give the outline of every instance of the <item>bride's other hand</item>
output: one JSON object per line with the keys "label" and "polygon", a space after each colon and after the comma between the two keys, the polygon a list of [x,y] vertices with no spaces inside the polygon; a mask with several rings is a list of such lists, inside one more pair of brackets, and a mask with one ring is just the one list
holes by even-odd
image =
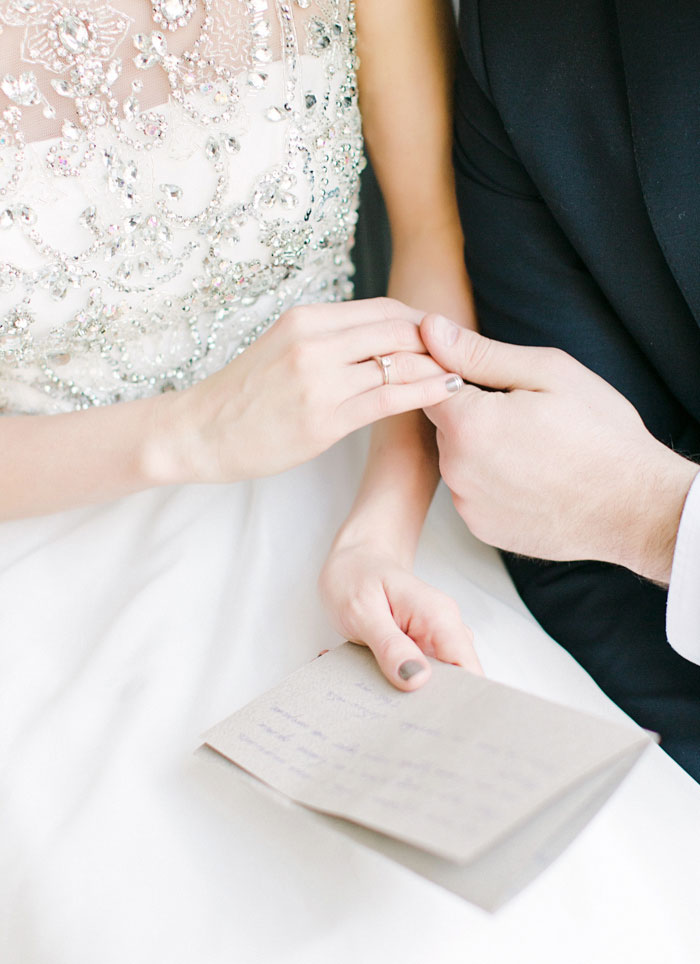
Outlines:
{"label": "bride's other hand", "polygon": [[[428,407],[444,400],[461,388],[462,380],[446,372],[426,354],[417,328],[424,314],[393,299],[381,298],[365,301],[297,307],[285,313],[274,326],[228,366],[184,392],[160,397],[161,427],[152,455],[153,470],[160,482],[224,482],[277,473],[316,456],[352,431],[388,416]],[[391,360],[388,385],[375,356],[388,356]]]}
{"label": "bride's other hand", "polygon": [[367,645],[373,652],[383,673],[394,686],[405,691],[415,690],[428,681],[431,671],[427,656],[464,667],[472,672],[481,674],[482,670],[473,646],[473,633],[463,622],[457,604],[448,596],[419,579],[389,554],[373,544],[334,546],[318,579],[321,596],[337,631],[346,639]]}
{"label": "bride's other hand", "polygon": [[[428,313],[438,311],[471,328],[476,322],[463,254],[463,239],[454,190],[451,95],[456,44],[452,0],[357,0],[359,87],[366,142],[385,201],[391,227],[392,261],[389,294]],[[430,678],[426,653],[480,672],[470,635],[453,600],[412,576],[413,561],[422,526],[439,477],[434,428],[421,413],[412,412],[380,422],[373,428],[367,465],[356,500],[334,543],[321,577],[321,592],[335,625],[345,636],[369,644],[389,680],[401,690],[415,690]],[[405,679],[414,663],[422,669]]]}

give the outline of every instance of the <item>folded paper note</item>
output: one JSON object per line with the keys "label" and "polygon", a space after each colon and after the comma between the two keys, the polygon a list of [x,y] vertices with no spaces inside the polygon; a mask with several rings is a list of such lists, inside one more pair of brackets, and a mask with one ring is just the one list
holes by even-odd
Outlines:
{"label": "folded paper note", "polygon": [[531,879],[558,854],[604,802],[652,738],[632,725],[614,723],[570,709],[433,660],[431,683],[411,694],[400,693],[385,680],[368,650],[348,642],[307,665],[206,733],[207,745],[251,775],[363,843],[487,909],[494,909]]}

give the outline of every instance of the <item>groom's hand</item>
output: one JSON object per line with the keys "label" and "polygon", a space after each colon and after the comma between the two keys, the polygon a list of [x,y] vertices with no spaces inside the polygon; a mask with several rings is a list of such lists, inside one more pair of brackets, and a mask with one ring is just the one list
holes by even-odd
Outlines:
{"label": "groom's hand", "polygon": [[657,582],[668,582],[683,503],[698,467],[658,442],[647,430],[634,406],[602,379],[558,349],[518,347],[497,342],[456,326],[440,316],[430,315],[420,325],[426,348],[446,370],[461,374],[468,384],[454,398],[425,410],[437,429],[441,472],[461,516],[478,539],[524,555],[556,560],[593,559],[621,564]]}

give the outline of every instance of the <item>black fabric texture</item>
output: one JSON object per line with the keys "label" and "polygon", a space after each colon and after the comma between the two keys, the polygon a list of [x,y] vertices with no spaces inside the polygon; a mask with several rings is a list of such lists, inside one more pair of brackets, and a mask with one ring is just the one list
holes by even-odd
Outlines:
{"label": "black fabric texture", "polygon": [[[487,335],[511,343],[560,346],[603,377],[634,403],[649,429],[661,440],[696,460],[700,454],[700,113],[696,102],[700,84],[700,6],[689,0],[672,0],[662,5],[649,0],[527,0],[462,0],[460,18],[461,51],[456,89],[455,164],[467,264],[473,282],[481,328]],[[642,725],[660,732],[663,747],[700,780],[700,668],[674,653],[665,637],[666,592],[622,569],[593,562],[547,563],[507,556],[505,560],[521,596],[543,627],[569,650],[621,707]]]}
{"label": "black fabric texture", "polygon": [[391,261],[391,239],[386,211],[380,189],[369,161],[361,176],[360,205],[353,252],[353,260],[356,271],[354,279],[354,295],[356,299],[372,298],[386,295]]}

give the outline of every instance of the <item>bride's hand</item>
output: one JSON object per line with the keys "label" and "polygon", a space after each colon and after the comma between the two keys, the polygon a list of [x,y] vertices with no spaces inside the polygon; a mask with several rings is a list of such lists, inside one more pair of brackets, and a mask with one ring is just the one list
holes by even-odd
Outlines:
{"label": "bride's hand", "polygon": [[[165,445],[158,455],[167,468],[168,481],[221,482],[277,473],[317,455],[354,430],[384,417],[437,404],[459,389],[462,382],[445,371],[426,354],[417,328],[424,314],[389,298],[299,307],[286,312],[273,327],[225,368],[184,392],[168,394],[161,400]],[[390,383],[385,386],[383,372],[373,356],[391,355]]]}
{"label": "bride's hand", "polygon": [[474,673],[483,674],[473,646],[473,633],[463,622],[457,604],[448,596],[417,578],[391,555],[372,545],[351,545],[332,548],[319,578],[320,593],[336,630],[346,639],[367,645],[373,652],[381,669],[389,681],[399,689],[409,691],[417,689],[428,680],[431,672],[426,656],[462,666]]}

